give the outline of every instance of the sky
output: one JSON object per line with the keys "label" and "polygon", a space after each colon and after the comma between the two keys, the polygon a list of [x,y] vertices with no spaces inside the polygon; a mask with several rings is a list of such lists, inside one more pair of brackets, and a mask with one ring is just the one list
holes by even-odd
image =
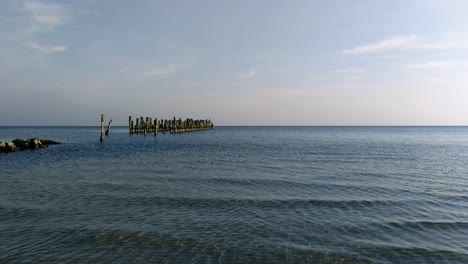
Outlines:
{"label": "sky", "polygon": [[139,1],[103,0],[62,1],[0,0],[0,125],[99,125],[101,113],[114,120],[113,125],[127,125],[129,116],[147,116],[165,119],[175,117],[213,120],[216,125],[468,125],[468,0],[434,0],[348,0],[335,1],[287,0],[248,0],[230,1],[208,0]]}

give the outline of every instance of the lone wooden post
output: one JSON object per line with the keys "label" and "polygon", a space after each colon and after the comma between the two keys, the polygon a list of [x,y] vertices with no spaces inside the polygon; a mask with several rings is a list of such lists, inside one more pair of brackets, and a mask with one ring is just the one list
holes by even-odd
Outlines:
{"label": "lone wooden post", "polygon": [[108,136],[110,129],[112,121],[112,119],[111,119],[108,124],[105,134],[107,136]]}
{"label": "lone wooden post", "polygon": [[104,114],[101,114],[101,129],[100,142],[103,142],[104,128]]}

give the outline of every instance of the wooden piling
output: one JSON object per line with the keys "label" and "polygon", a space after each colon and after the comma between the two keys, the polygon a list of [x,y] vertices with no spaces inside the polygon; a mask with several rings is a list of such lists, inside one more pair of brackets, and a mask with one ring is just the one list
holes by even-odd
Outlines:
{"label": "wooden piling", "polygon": [[111,119],[108,124],[107,129],[105,133],[106,136],[108,136],[110,129],[112,121],[112,119]]}
{"label": "wooden piling", "polygon": [[104,138],[103,140],[104,130],[104,114],[101,114],[101,129],[100,142],[103,142]]}
{"label": "wooden piling", "polygon": [[129,134],[132,134],[132,119],[130,115],[129,118]]}
{"label": "wooden piling", "polygon": [[140,118],[140,125],[139,132],[143,132],[144,128],[143,130],[144,126],[144,120],[142,116]]}
{"label": "wooden piling", "polygon": [[152,119],[150,116],[148,119],[148,133],[154,132],[152,130],[153,125],[152,120]]}
{"label": "wooden piling", "polygon": [[157,136],[158,134],[158,120],[156,117],[154,120],[154,136]]}
{"label": "wooden piling", "polygon": [[[213,129],[214,125],[210,119],[200,120],[196,120],[189,118],[184,119],[180,118],[173,117],[172,119],[160,119],[149,117],[142,117],[136,118],[136,125],[134,121],[130,115],[129,118],[129,134],[138,133],[143,133],[145,136],[149,133],[153,132],[155,137],[159,131],[165,134],[166,132],[173,133],[180,133],[198,131],[204,130]],[[108,124],[108,131],[106,131],[106,135],[108,135],[110,128],[112,120]]]}

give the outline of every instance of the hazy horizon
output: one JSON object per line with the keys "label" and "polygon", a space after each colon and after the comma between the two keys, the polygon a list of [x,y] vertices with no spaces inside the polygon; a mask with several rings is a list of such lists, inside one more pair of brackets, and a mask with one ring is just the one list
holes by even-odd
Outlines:
{"label": "hazy horizon", "polygon": [[213,120],[215,125],[346,126],[468,126],[468,73],[468,17],[464,14],[468,7],[467,1],[260,1],[199,1],[195,2],[131,1],[19,1],[7,0],[0,3],[0,117],[4,126],[94,126],[99,124],[101,112],[106,115],[106,123],[111,117],[116,125],[126,125],[129,115],[162,118],[176,117]]}
{"label": "hazy horizon", "polygon": [[[367,128],[365,127],[373,128],[371,127],[380,128],[419,128],[417,127],[424,128],[430,128],[432,127],[437,128],[441,128],[445,127],[450,128],[456,128],[454,127],[464,128],[468,127],[468,125],[215,125],[215,127],[306,127],[315,127],[319,128],[321,127],[325,128],[329,127],[346,128]],[[96,125],[50,125],[46,126],[36,125],[19,125],[15,126],[1,125],[0,127],[8,128],[17,127],[21,128],[36,127],[84,127],[82,128],[93,127],[100,128],[100,122]],[[128,123],[127,125],[121,124],[114,124],[114,121],[111,126],[111,130],[117,127],[122,128],[128,128]],[[105,126],[105,130],[107,127],[108,121],[106,119]]]}

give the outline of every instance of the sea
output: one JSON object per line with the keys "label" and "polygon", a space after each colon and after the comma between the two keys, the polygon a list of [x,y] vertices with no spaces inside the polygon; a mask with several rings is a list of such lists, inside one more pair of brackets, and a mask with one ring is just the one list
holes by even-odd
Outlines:
{"label": "sea", "polygon": [[16,138],[45,138],[65,143],[42,149],[0,154],[0,263],[468,263],[468,127],[220,127],[211,130],[177,134],[129,134],[127,127],[113,127],[103,143],[99,142],[100,131],[99,127],[0,127],[0,140],[10,141]]}

